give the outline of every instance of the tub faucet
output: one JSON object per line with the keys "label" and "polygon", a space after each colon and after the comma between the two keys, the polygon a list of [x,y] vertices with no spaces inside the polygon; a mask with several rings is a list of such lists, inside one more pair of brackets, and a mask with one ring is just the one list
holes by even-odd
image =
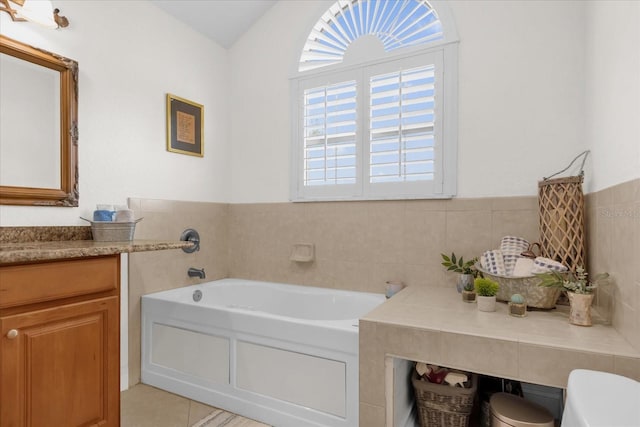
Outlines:
{"label": "tub faucet", "polygon": [[200,269],[192,267],[191,266],[188,270],[188,276],[191,277],[198,277],[201,279],[205,279],[205,277],[206,277],[204,268]]}

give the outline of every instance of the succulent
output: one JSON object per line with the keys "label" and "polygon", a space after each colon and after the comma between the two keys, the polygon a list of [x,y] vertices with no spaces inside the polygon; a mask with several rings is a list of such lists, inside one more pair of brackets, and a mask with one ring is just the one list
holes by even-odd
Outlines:
{"label": "succulent", "polygon": [[466,291],[474,291],[475,287],[474,288],[474,283],[473,281],[469,281],[467,282],[466,282],[463,288]]}
{"label": "succulent", "polygon": [[610,275],[607,273],[603,273],[596,275],[594,281],[590,282],[587,278],[588,274],[583,267],[577,267],[575,272],[561,273],[554,271],[536,274],[537,277],[541,279],[539,286],[556,288],[560,288],[567,291],[582,294],[592,294],[599,284],[604,284]]}
{"label": "succulent", "polygon": [[497,293],[500,287],[498,283],[490,279],[480,277],[475,279],[474,285],[476,292],[479,296],[495,296]]}
{"label": "succulent", "polygon": [[441,256],[443,260],[442,265],[447,268],[447,271],[453,271],[462,274],[470,274],[474,276],[474,278],[478,276],[478,271],[474,268],[474,264],[478,261],[477,257],[467,261],[464,261],[463,257],[457,258],[453,251],[450,257],[442,253],[441,252]]}

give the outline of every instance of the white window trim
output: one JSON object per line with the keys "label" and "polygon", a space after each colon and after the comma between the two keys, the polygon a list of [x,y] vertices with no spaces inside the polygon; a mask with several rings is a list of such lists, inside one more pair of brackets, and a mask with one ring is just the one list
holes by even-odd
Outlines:
{"label": "white window trim", "polygon": [[[294,202],[364,200],[419,199],[446,199],[455,196],[457,189],[457,131],[458,127],[457,114],[457,84],[458,68],[457,41],[428,48],[409,48],[400,53],[388,54],[383,61],[379,59],[354,65],[325,67],[321,69],[302,72],[290,80],[292,129],[291,136],[291,159],[290,200]],[[439,141],[441,150],[442,171],[441,182],[433,182],[434,185],[431,192],[415,191],[416,186],[403,184],[369,184],[362,173],[362,168],[368,167],[368,159],[365,163],[367,145],[364,141],[360,141],[357,148],[360,161],[357,167],[359,181],[357,185],[348,185],[303,187],[303,147],[300,142],[302,134],[301,123],[301,103],[305,87],[304,83],[319,82],[343,73],[346,80],[359,73],[368,67],[384,67],[385,63],[400,61],[411,61],[425,55],[440,55],[442,59],[441,66],[442,82],[441,91],[442,137]],[[368,112],[368,92],[361,84],[358,88],[358,111]],[[359,120],[358,134],[361,139],[367,133],[368,120]],[[373,186],[379,189],[372,192],[368,191]],[[424,185],[424,180],[417,187]]]}

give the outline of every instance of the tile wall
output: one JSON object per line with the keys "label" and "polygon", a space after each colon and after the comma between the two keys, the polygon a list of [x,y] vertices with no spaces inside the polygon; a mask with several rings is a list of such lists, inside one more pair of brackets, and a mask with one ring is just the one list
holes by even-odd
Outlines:
{"label": "tile wall", "polygon": [[[479,255],[486,250],[498,247],[502,236],[511,234],[537,241],[538,231],[537,199],[533,197],[512,197],[507,198],[458,199],[452,200],[253,204],[235,204],[230,206],[229,253],[229,271],[235,277],[382,293],[387,280],[400,280],[411,286],[454,286],[455,274],[447,273],[441,265],[440,252],[453,252],[466,258]],[[295,243],[314,243],[317,257],[313,263],[298,263],[288,260]]]}
{"label": "tile wall", "polygon": [[612,308],[612,321],[614,326],[636,349],[640,349],[640,278],[638,263],[640,259],[640,178],[586,196],[586,220],[589,268],[591,273],[610,272],[611,286],[602,295],[601,306]]}

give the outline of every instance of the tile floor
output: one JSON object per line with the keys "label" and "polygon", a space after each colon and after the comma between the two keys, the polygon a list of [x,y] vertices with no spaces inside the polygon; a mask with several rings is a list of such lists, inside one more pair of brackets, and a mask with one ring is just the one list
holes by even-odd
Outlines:
{"label": "tile floor", "polygon": [[219,426],[232,427],[270,427],[265,424],[241,417],[153,387],[142,384],[138,384],[121,393],[121,427],[215,427]]}

